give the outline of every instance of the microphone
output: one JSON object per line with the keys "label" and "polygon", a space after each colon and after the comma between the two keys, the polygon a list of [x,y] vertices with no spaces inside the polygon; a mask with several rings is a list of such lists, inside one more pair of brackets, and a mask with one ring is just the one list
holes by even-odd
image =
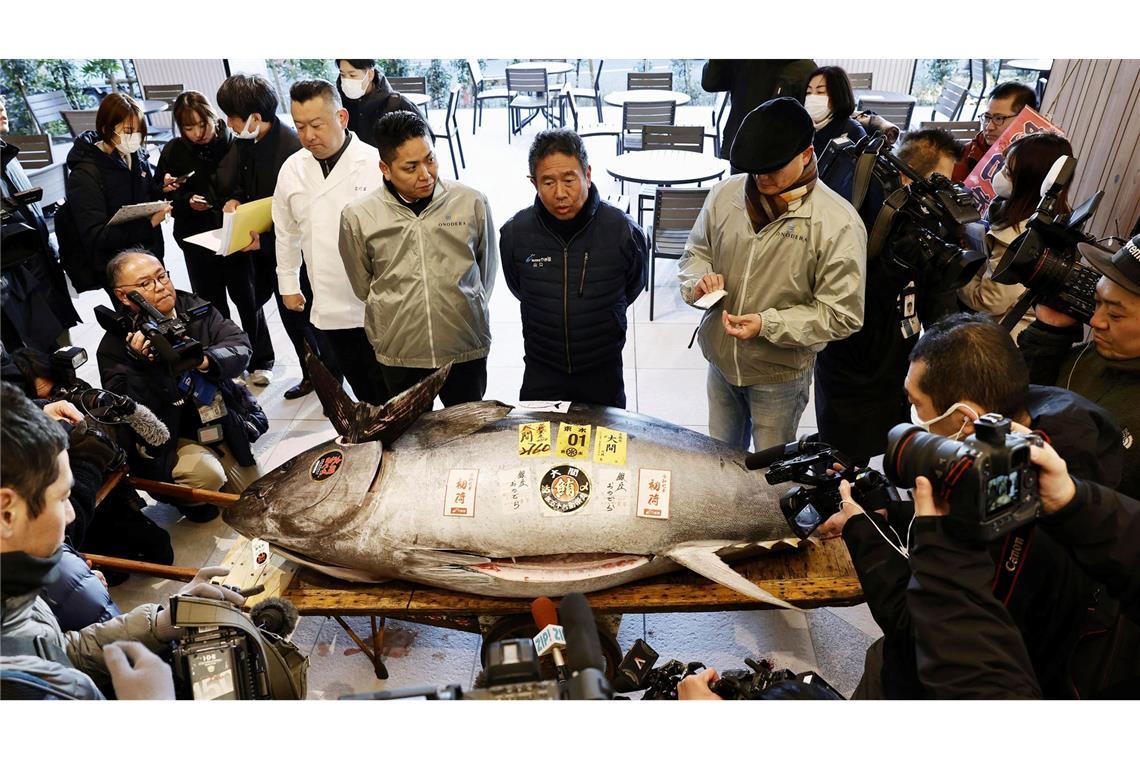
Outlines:
{"label": "microphone", "polygon": [[750,470],[763,469],[778,461],[804,453],[808,452],[818,445],[817,441],[799,440],[783,444],[779,444],[745,456],[745,467]]}
{"label": "microphone", "polygon": [[550,652],[555,663],[559,681],[565,683],[569,678],[569,671],[566,666],[562,653],[566,646],[566,641],[562,627],[558,625],[557,609],[552,601],[546,597],[540,597],[533,602],[531,606],[533,618],[540,631],[534,638],[535,647],[539,658]]}
{"label": "microphone", "polygon": [[151,447],[159,447],[171,440],[168,428],[149,408],[133,399],[100,389],[89,388],[65,394],[66,399],[97,420],[107,424],[125,423]]}
{"label": "microphone", "polygon": [[605,675],[605,663],[593,614],[584,596],[579,593],[571,593],[564,598],[559,609],[559,616],[565,625],[567,644],[567,665],[571,673],[567,686],[567,695],[569,699],[607,700],[612,698],[613,690]]}

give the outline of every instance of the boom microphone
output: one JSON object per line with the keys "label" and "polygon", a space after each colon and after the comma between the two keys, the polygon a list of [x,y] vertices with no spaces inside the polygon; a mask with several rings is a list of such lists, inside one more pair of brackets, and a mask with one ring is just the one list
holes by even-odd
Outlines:
{"label": "boom microphone", "polygon": [[749,455],[745,457],[745,467],[750,470],[763,469],[778,461],[792,457],[826,448],[827,444],[818,441],[801,439],[784,444],[779,444]]}
{"label": "boom microphone", "polygon": [[80,410],[101,422],[108,424],[125,423],[150,446],[155,447],[161,446],[170,440],[170,432],[164,423],[147,407],[130,398],[100,389],[91,388],[65,393],[65,398],[77,406]]}
{"label": "boom microphone", "polygon": [[605,662],[593,614],[584,596],[579,593],[571,593],[564,598],[559,609],[559,616],[565,625],[567,644],[567,666],[572,676],[567,685],[567,698],[581,700],[607,700],[612,698],[613,690],[605,675]]}
{"label": "boom microphone", "polygon": [[552,601],[546,597],[540,597],[533,602],[531,606],[533,617],[540,633],[533,638],[538,657],[550,653],[555,663],[559,682],[566,682],[570,676],[561,652],[566,648],[566,641],[563,629],[558,623],[557,609]]}

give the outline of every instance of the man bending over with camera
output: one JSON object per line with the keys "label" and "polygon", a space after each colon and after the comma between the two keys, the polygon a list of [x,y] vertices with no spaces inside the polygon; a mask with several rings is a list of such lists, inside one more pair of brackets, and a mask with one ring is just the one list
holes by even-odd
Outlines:
{"label": "man bending over with camera", "polygon": [[[251,451],[251,444],[269,427],[264,413],[247,389],[233,382],[247,367],[251,353],[249,338],[235,323],[221,315],[213,306],[192,294],[176,291],[160,260],[142,250],[121,252],[107,264],[107,280],[129,318],[125,336],[106,333],[96,351],[103,388],[130,397],[150,408],[170,430],[170,441],[155,448],[136,438],[130,461],[133,473],[142,477],[173,482],[195,488],[239,493],[263,474]],[[183,360],[192,339],[200,344],[202,359],[189,369],[171,363],[173,354],[152,344],[152,339],[183,347],[177,360]],[[214,506],[175,504],[188,519],[201,522],[214,519],[219,513]],[[165,320],[177,316],[185,326],[162,325],[138,303],[139,297]]]}
{"label": "man bending over with camera", "polygon": [[1089,321],[1093,340],[1072,345],[1082,337],[1082,327],[1072,318],[1044,305],[1036,306],[1036,320],[1021,333],[1018,340],[1033,382],[1064,387],[1102,406],[1114,416],[1121,427],[1125,470],[1118,490],[1134,498],[1140,498],[1140,341],[1140,238],[1140,234],[1123,245],[1115,254],[1109,255],[1089,246],[1080,246],[1086,260],[1102,274],[1096,286],[1096,309]]}

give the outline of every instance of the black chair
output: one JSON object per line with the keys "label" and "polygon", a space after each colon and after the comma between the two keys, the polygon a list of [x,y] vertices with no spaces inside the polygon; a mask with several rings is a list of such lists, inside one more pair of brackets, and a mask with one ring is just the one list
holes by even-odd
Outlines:
{"label": "black chair", "polygon": [[686,242],[709,192],[711,188],[684,188],[658,187],[656,191],[653,224],[651,232],[651,265],[648,286],[650,294],[650,321],[654,320],[655,262],[657,258],[680,259],[684,252]]}
{"label": "black chair", "polygon": [[[968,67],[969,73],[969,79],[966,87],[968,96],[976,98],[973,112],[971,118],[976,119],[979,108],[987,90],[987,82],[986,59],[970,59]],[[978,87],[976,94],[972,91],[976,83]]]}
{"label": "black chair", "polygon": [[[172,106],[175,100],[185,89],[184,84],[167,84],[163,85],[143,85],[144,99],[162,101]],[[174,138],[173,127],[173,117],[171,114],[171,126],[148,129],[148,140],[157,144],[163,144]],[[153,126],[152,116],[157,114],[147,115],[148,125]]]}
{"label": "black chair", "polygon": [[717,94],[711,114],[711,129],[705,131],[705,137],[713,139],[713,154],[720,157],[721,149],[721,142],[723,131],[722,127],[724,115],[726,111],[729,98],[728,91],[717,92]]}
{"label": "black chair", "polygon": [[980,121],[930,121],[928,122],[920,122],[919,129],[940,129],[949,132],[959,145],[965,145],[974,139],[980,130]]}
{"label": "black chair", "polygon": [[859,111],[870,111],[876,113],[899,128],[902,133],[909,129],[910,120],[915,106],[915,101],[900,101],[880,100],[876,100],[858,104]]}
{"label": "black chair", "polygon": [[622,117],[621,132],[619,136],[618,154],[624,153],[628,150],[640,150],[642,141],[641,128],[647,125],[673,125],[675,121],[676,103],[672,99],[667,101],[637,102],[625,102],[622,107]]}
{"label": "black chair", "polygon": [[873,73],[849,73],[848,75],[853,89],[864,89],[868,90],[873,89]]}
{"label": "black chair", "polygon": [[[676,150],[703,153],[704,143],[704,127],[695,126],[646,125],[642,127],[642,150]],[[646,204],[655,198],[653,188],[643,187],[638,196],[638,223],[642,225]]]}
{"label": "black chair", "polygon": [[[456,114],[460,85],[453,85],[449,92],[448,103],[442,127],[429,123],[433,136],[437,140],[446,140],[448,143],[456,179],[459,179],[459,166],[466,168],[459,132]],[[458,145],[459,152],[459,162],[457,165],[455,149]]]}
{"label": "black chair", "polygon": [[[517,133],[541,113],[549,126],[553,126],[556,121],[551,114],[551,96],[546,68],[534,69],[507,69],[507,89],[514,94],[508,102],[508,142]],[[520,118],[523,110],[533,112],[525,119]]]}
{"label": "black chair", "polygon": [[426,98],[427,94],[426,77],[422,76],[414,76],[412,77],[388,77],[388,81],[393,90],[402,94],[422,95],[425,96],[422,103],[416,102],[416,99],[411,99],[418,107],[422,105],[423,113],[425,117],[430,106],[430,98]]}
{"label": "black chair", "polygon": [[964,106],[967,95],[967,88],[952,81],[946,81],[941,91],[939,99],[934,108],[934,115],[941,115],[946,117],[949,122],[958,119]]}
{"label": "black chair", "polygon": [[20,149],[18,157],[21,166],[30,177],[38,170],[51,166],[54,162],[50,136],[45,134],[27,135],[6,134],[4,140]]}
{"label": "black chair", "polygon": [[627,90],[634,90],[655,89],[659,90],[672,90],[673,80],[673,72],[629,72],[627,75]]}
{"label": "black chair", "polygon": [[467,63],[472,83],[473,112],[472,117],[472,134],[476,134],[476,126],[481,124],[483,103],[488,100],[503,100],[505,104],[510,98],[510,93],[505,87],[488,89],[487,84],[491,81],[484,76],[478,59],[468,58]]}
{"label": "black chair", "polygon": [[94,130],[96,126],[96,117],[99,109],[87,109],[85,110],[65,110],[60,112],[74,140],[86,131]]}
{"label": "black chair", "polygon": [[573,90],[567,84],[563,89],[561,102],[569,107],[572,123],[572,129],[582,138],[597,136],[613,136],[615,140],[615,151],[617,146],[617,139],[620,135],[621,129],[619,125],[596,122],[591,121],[587,122],[584,116],[580,116]]}
{"label": "black chair", "polygon": [[38,132],[45,133],[47,124],[64,119],[61,112],[75,109],[64,91],[57,90],[49,92],[26,95],[25,101]]}
{"label": "black chair", "polygon": [[596,108],[598,123],[602,122],[604,118],[602,109],[603,99],[600,89],[600,79],[605,60],[599,60],[596,70],[592,88],[571,88],[570,91],[578,100],[587,99],[594,102]]}

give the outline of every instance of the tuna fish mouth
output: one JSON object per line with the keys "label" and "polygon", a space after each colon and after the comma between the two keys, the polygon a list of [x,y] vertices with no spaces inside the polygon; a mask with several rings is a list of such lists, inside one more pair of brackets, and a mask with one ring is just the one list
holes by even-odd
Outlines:
{"label": "tuna fish mouth", "polygon": [[593,553],[536,556],[501,559],[492,559],[483,563],[467,565],[466,569],[499,579],[524,582],[548,582],[581,581],[627,572],[649,563],[651,558],[640,555]]}

